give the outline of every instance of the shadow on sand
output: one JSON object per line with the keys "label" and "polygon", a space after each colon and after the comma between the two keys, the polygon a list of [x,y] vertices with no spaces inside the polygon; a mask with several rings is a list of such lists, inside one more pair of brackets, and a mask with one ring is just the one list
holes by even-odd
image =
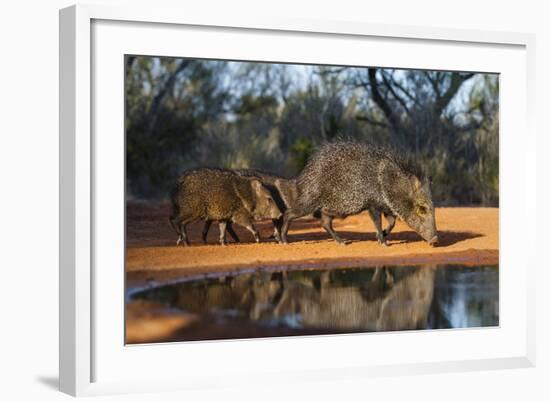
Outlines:
{"label": "shadow on sand", "polygon": [[[439,242],[438,247],[443,247],[450,246],[465,240],[481,237],[481,234],[472,232],[452,231],[439,230],[438,232]],[[415,231],[403,231],[401,232],[391,233],[388,238],[389,245],[397,243],[407,243],[422,242],[423,240]],[[289,242],[306,241],[314,241],[331,240],[330,235],[323,231],[306,233],[292,234],[289,231],[288,238]],[[338,234],[343,238],[351,242],[368,241],[376,241],[376,236],[374,232],[342,231],[337,230]]]}
{"label": "shadow on sand", "polygon": [[[177,237],[168,223],[162,224],[145,224],[147,219],[134,221],[134,225],[141,226],[133,228],[132,235],[127,236],[127,246],[146,246],[150,247],[163,246],[174,246]],[[329,234],[321,226],[319,220],[312,218],[305,218],[292,221],[288,236],[289,242],[308,241],[333,241]],[[473,238],[482,237],[481,233],[469,232],[438,230],[439,247],[446,247]],[[349,242],[370,241],[376,241],[375,231],[348,231],[340,230],[336,226],[336,232]],[[423,240],[416,232],[410,230],[391,233],[388,238],[390,247],[393,244],[422,242]],[[260,233],[261,243],[274,243],[274,239],[270,237],[273,231],[272,221],[265,220],[254,223]],[[204,222],[198,221],[188,225],[188,235],[193,246],[202,246],[201,234]],[[252,235],[242,226],[236,224],[232,226],[243,244],[255,243]],[[219,233],[218,224],[212,224],[208,237],[207,245],[214,245],[218,243]],[[312,232],[296,233],[301,230],[316,230]],[[228,243],[235,244],[231,237],[227,236]]]}

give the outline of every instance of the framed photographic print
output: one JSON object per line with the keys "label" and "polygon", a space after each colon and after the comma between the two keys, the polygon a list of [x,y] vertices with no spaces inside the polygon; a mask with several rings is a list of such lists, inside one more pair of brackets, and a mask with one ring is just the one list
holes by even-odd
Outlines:
{"label": "framed photographic print", "polygon": [[534,39],[532,35],[339,22],[255,18],[236,20],[138,8],[117,9],[101,6],[74,6],[60,11],[60,245],[60,389],[74,395],[203,388],[274,379],[284,381],[403,374],[530,366],[534,365],[534,257],[529,255],[533,208],[527,201],[535,193],[533,111]]}

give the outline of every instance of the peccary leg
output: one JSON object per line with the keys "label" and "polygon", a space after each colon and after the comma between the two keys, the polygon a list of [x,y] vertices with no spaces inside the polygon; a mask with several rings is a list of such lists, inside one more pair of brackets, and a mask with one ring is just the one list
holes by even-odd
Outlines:
{"label": "peccary leg", "polygon": [[250,225],[245,225],[245,229],[246,228],[251,232],[254,237],[255,240],[258,244],[260,241],[260,237],[258,232],[253,225],[253,224],[250,223]]}
{"label": "peccary leg", "polygon": [[178,246],[183,243],[186,245],[189,245],[185,228],[185,224],[182,223],[182,221],[181,217],[177,216],[177,217],[172,216],[169,220],[171,225],[178,235],[178,240],[177,238],[176,246]]}
{"label": "peccary leg", "polygon": [[332,225],[333,217],[324,213],[322,213],[321,218],[321,224],[324,229],[328,232],[335,241],[342,245],[346,245],[347,241],[338,236],[336,232],[334,230]]}
{"label": "peccary leg", "polygon": [[272,221],[274,228],[273,233],[271,237],[276,239],[275,240],[278,242],[281,242],[281,237],[280,235],[281,229],[283,222],[283,217],[282,217],[278,219],[272,219]]}
{"label": "peccary leg", "polygon": [[186,228],[186,222],[181,222],[179,226],[180,230],[180,235],[177,241],[176,245],[184,244],[184,246],[189,246],[190,244],[187,237]]}
{"label": "peccary leg", "polygon": [[306,215],[311,212],[308,210],[287,209],[284,214],[283,219],[283,223],[280,231],[280,236],[281,238],[280,243],[284,244],[288,244],[287,234],[289,227],[290,222],[295,219]]}
{"label": "peccary leg", "polygon": [[385,237],[382,232],[381,221],[381,214],[379,211],[373,210],[369,210],[369,214],[375,226],[376,230],[376,236],[379,243],[385,246],[387,246],[386,240]]}
{"label": "peccary leg", "polygon": [[240,243],[240,239],[239,238],[233,229],[232,224],[233,223],[229,222],[227,224],[227,231],[236,243]]}
{"label": "peccary leg", "polygon": [[274,238],[277,242],[281,243],[281,230],[283,223],[283,221],[284,217],[281,217],[277,219],[272,219],[272,221],[274,228],[272,233],[269,238],[269,239]]}
{"label": "peccary leg", "polygon": [[380,277],[381,272],[380,274],[381,268],[379,267],[375,267],[375,271],[370,281],[373,283],[377,283]]}
{"label": "peccary leg", "polygon": [[226,245],[226,233],[227,221],[220,221],[219,224],[219,239],[220,243],[222,246]]}
{"label": "peccary leg", "polygon": [[389,288],[393,287],[394,282],[394,278],[391,272],[387,269],[385,269],[386,274],[386,278],[385,282],[387,287]]}
{"label": "peccary leg", "polygon": [[254,237],[254,238],[256,242],[260,242],[260,238],[258,232],[255,228],[250,219],[248,216],[240,215],[236,215],[233,217],[233,221],[238,224],[241,225],[250,231]]}
{"label": "peccary leg", "polygon": [[387,227],[382,231],[384,237],[387,237],[391,232],[395,225],[396,221],[396,216],[392,215],[388,215],[384,213],[384,217],[385,217],[388,223]]}
{"label": "peccary leg", "polygon": [[206,220],[203,228],[202,235],[202,240],[205,245],[207,242],[207,235],[209,230],[212,223],[212,221],[210,220]]}
{"label": "peccary leg", "polygon": [[174,230],[178,235],[181,235],[180,228],[179,229],[180,220],[175,216],[171,216],[169,219],[170,224]]}
{"label": "peccary leg", "polygon": [[[212,223],[212,221],[208,220],[206,220],[203,228],[202,237],[203,243],[207,244],[207,235]],[[226,229],[227,231],[235,242],[239,243],[240,239],[239,238],[235,232],[232,227],[231,222],[227,222]],[[221,227],[220,230],[221,232]]]}

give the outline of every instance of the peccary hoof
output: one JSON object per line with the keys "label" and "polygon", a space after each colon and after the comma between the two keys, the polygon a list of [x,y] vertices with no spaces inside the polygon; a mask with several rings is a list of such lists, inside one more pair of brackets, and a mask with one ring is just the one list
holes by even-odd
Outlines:
{"label": "peccary hoof", "polygon": [[383,246],[388,246],[387,243],[385,236],[386,235],[378,236],[377,234],[377,239],[378,243],[382,245]]}

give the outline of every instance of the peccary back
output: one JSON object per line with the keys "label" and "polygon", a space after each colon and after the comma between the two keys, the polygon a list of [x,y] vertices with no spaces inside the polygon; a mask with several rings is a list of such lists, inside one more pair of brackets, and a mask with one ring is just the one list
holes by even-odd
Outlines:
{"label": "peccary back", "polygon": [[258,179],[240,176],[229,170],[208,168],[201,168],[188,171],[180,177],[171,195],[173,211],[169,221],[180,236],[177,243],[188,244],[185,226],[190,222],[202,219],[209,221],[216,220],[221,223],[220,242],[225,243],[225,228],[228,222],[233,222],[242,225],[251,231],[258,242],[259,237],[252,223],[253,218],[279,218],[281,214],[269,191]]}
{"label": "peccary back", "polygon": [[417,165],[394,151],[370,144],[350,142],[337,142],[322,146],[309,161],[297,179],[298,198],[295,206],[286,212],[282,230],[283,242],[286,242],[286,233],[290,220],[320,210],[323,215],[323,227],[333,235],[331,221],[332,217],[345,217],[368,209],[380,235],[380,214],[384,214],[401,218],[427,241],[432,242],[437,241],[433,202],[431,198],[430,182]]}

